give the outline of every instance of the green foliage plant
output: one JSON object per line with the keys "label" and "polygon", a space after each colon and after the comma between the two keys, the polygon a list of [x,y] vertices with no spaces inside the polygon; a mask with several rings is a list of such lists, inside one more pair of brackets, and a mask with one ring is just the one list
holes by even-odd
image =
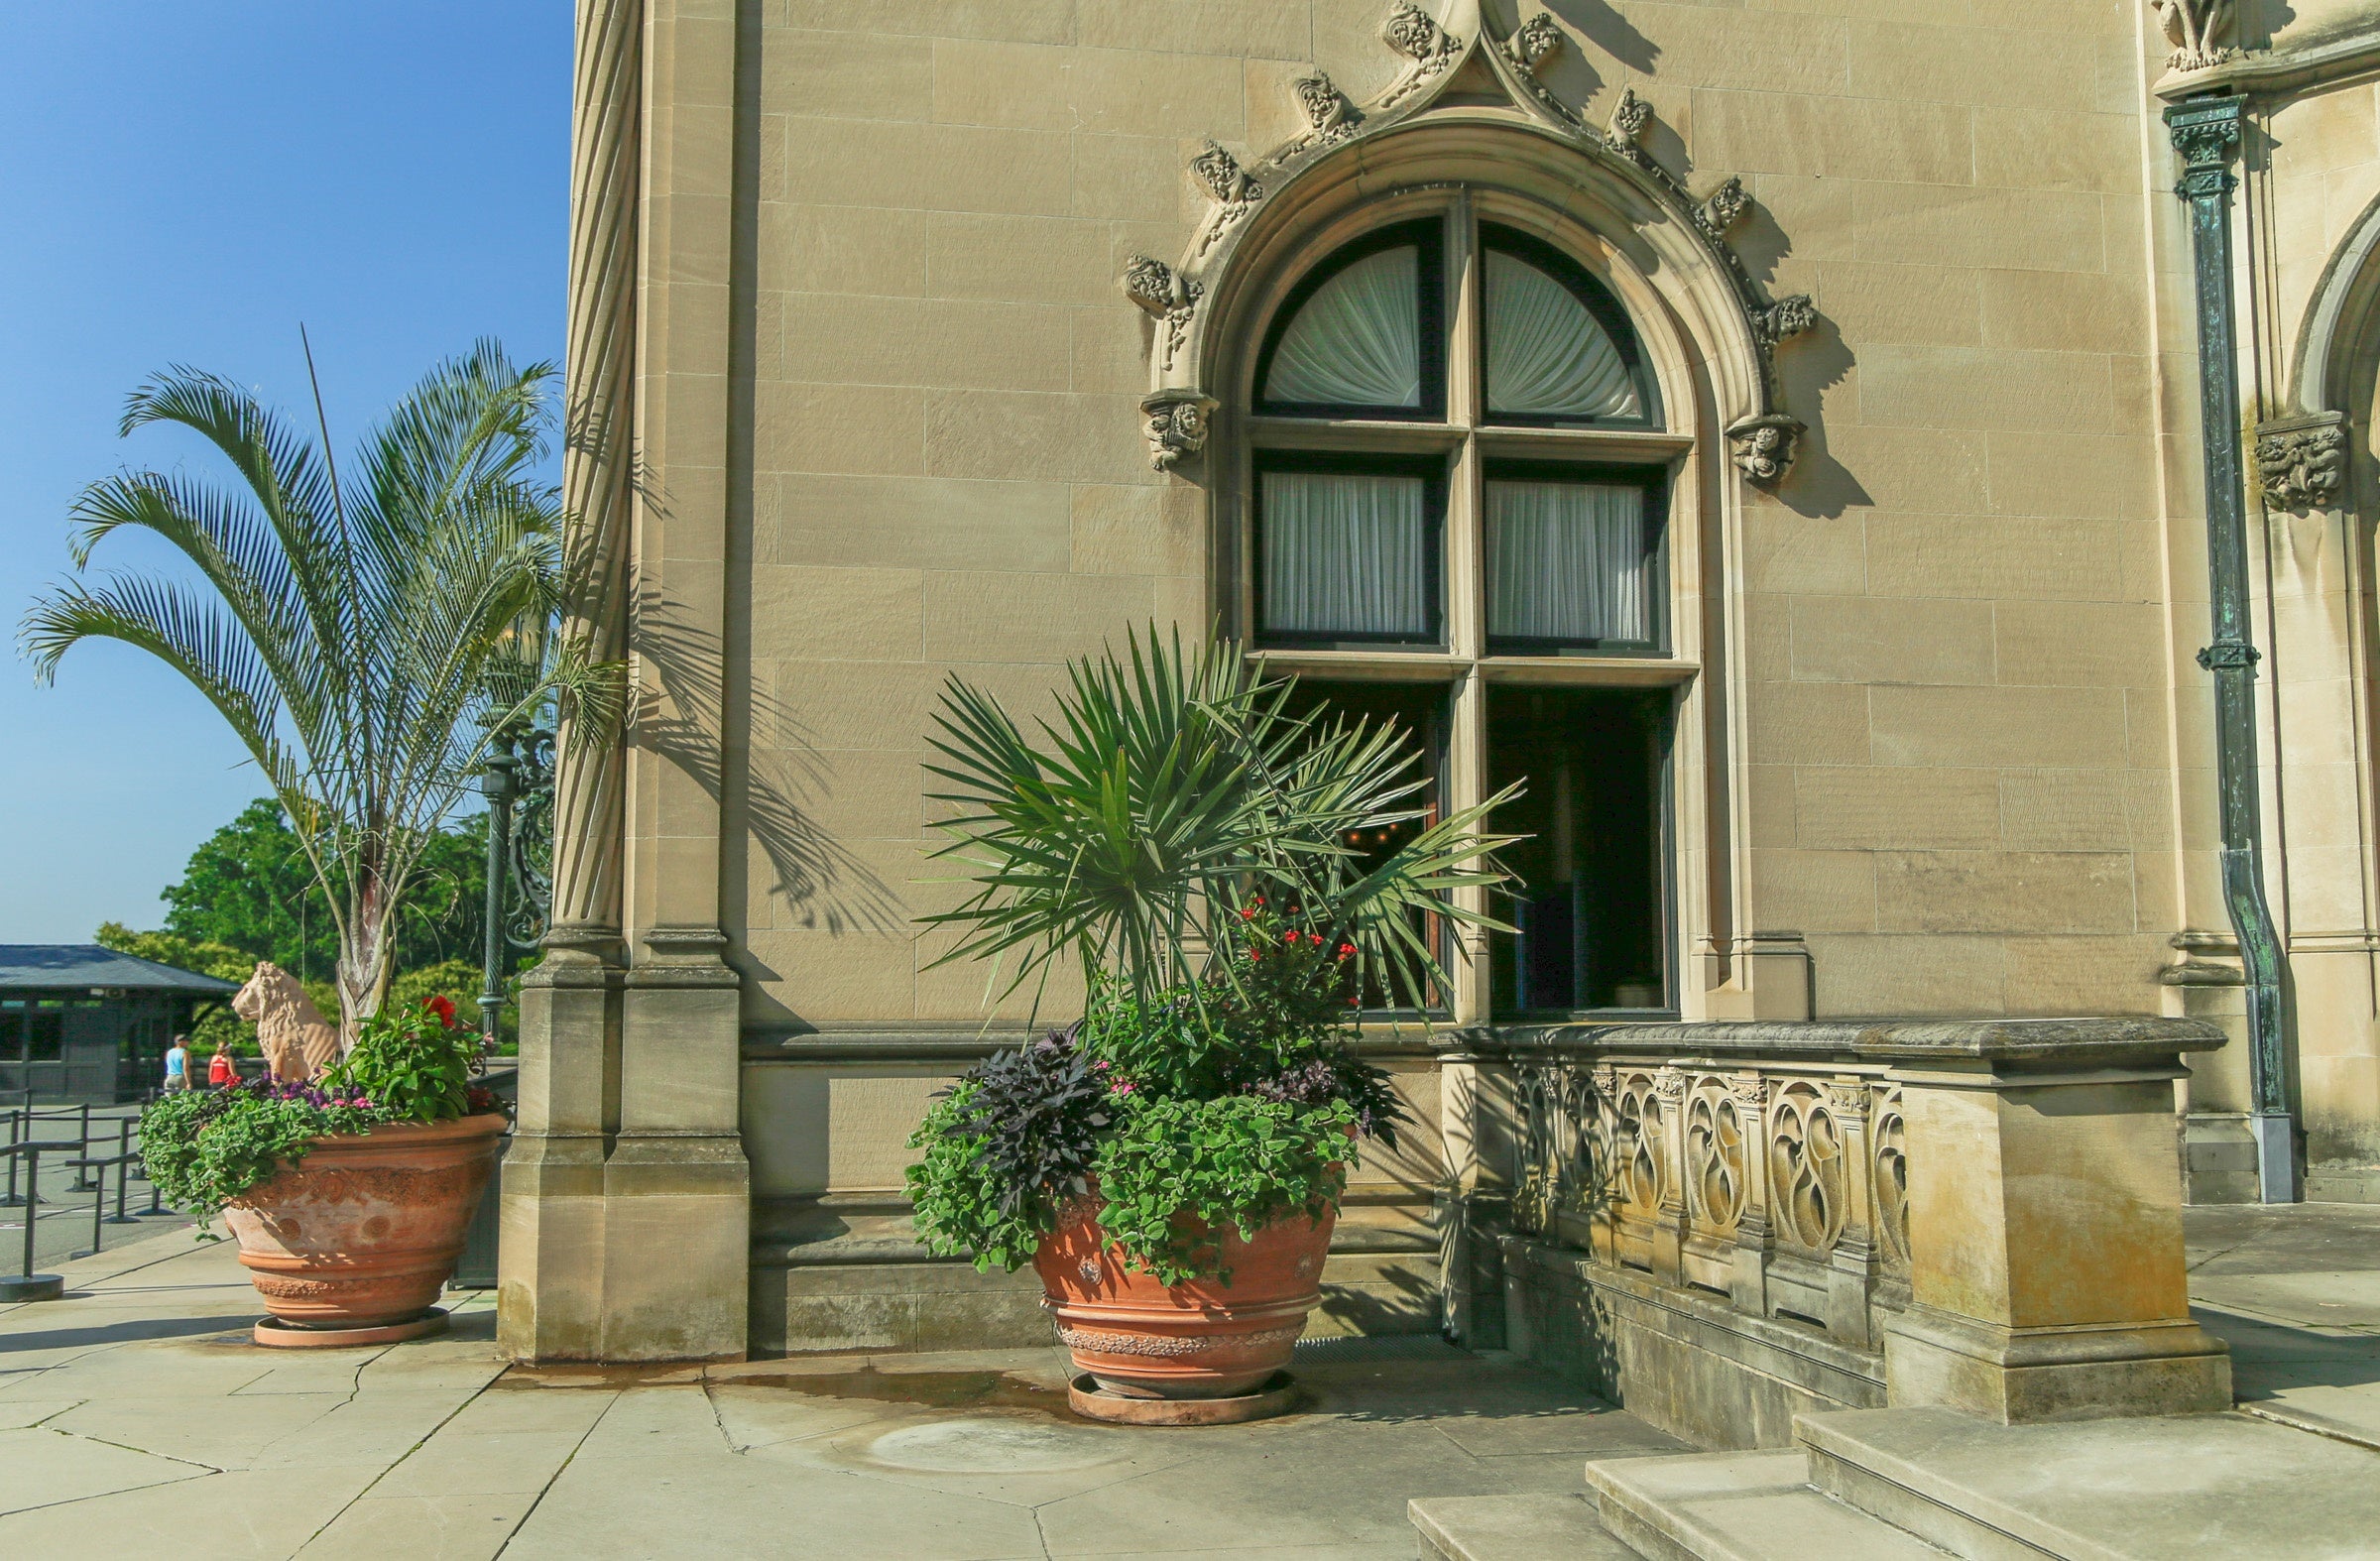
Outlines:
{"label": "green foliage plant", "polygon": [[503,1109],[493,1093],[471,1082],[478,1035],[455,1024],[455,1007],[441,997],[408,1009],[386,1009],[367,1021],[357,1044],[326,1076],[308,1083],[250,1080],[224,1088],[167,1093],[142,1111],[139,1136],[148,1176],[169,1201],[196,1215],[201,1239],[213,1239],[211,1220],[222,1208],[287,1166],[300,1163],[314,1138],[365,1133],[390,1123],[433,1123]]}
{"label": "green foliage plant", "polygon": [[[1505,877],[1484,820],[1512,793],[1436,818],[1418,756],[1398,728],[1291,713],[1289,684],[1263,681],[1229,643],[1190,655],[1151,634],[1128,649],[1075,662],[1055,717],[1030,739],[993,697],[953,678],[931,744],[951,840],[934,855],[964,865],[970,898],[924,922],[958,934],[937,962],[984,960],[995,1000],[1074,965],[1090,994],[1082,1021],[1020,1052],[1001,1052],[939,1097],[909,1142],[921,1154],[907,1178],[920,1239],[935,1251],[971,1253],[978,1266],[1020,1267],[1080,1196],[1101,1198],[1100,1227],[1129,1262],[1170,1284],[1227,1273],[1222,1236],[1300,1216],[1317,1221],[1337,1206],[1365,1137],[1392,1143],[1402,1108],[1382,1072],[1362,1060],[1355,1045],[1366,993],[1391,993],[1425,1014],[1447,981],[1436,957],[1436,927],[1500,927],[1484,905]],[[1414,824],[1395,851],[1368,858],[1353,842]],[[1081,1100],[1086,1079],[1105,1087],[1105,1122],[1093,1126]]]}
{"label": "green foliage plant", "polygon": [[[22,624],[22,644],[45,679],[74,645],[109,638],[156,655],[210,701],[248,751],[288,820],[336,927],[335,979],[346,1043],[386,1000],[403,909],[443,823],[458,813],[495,732],[558,698],[581,733],[617,720],[618,667],[593,663],[577,639],[528,657],[565,601],[560,495],[542,471],[557,411],[552,366],[518,367],[491,340],[435,368],[365,436],[359,458],[342,470],[331,454],[318,394],[311,439],[227,379],[177,367],[131,394],[120,431],[172,425],[196,434],[228,462],[236,481],[216,487],[176,470],[127,471],[87,486],[71,508],[73,577],[37,598]],[[178,550],[196,578],[131,574],[89,579],[81,571],[111,535],[145,531]]]}

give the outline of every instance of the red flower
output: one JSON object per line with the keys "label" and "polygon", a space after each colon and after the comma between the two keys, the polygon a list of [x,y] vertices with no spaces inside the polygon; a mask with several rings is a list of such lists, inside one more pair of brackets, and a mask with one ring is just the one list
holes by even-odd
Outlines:
{"label": "red flower", "polygon": [[1293,929],[1284,933],[1284,941],[1287,945],[1294,946],[1299,942],[1299,934]]}
{"label": "red flower", "polygon": [[1251,920],[1256,916],[1257,912],[1255,908],[1251,906],[1243,908],[1240,913],[1244,920]]}
{"label": "red flower", "polygon": [[424,1006],[437,1016],[443,1026],[450,1029],[455,1027],[456,1009],[451,1000],[441,994],[432,996],[424,1001]]}
{"label": "red flower", "polygon": [[1343,960],[1353,956],[1357,951],[1352,944],[1342,942],[1337,949],[1337,957]]}
{"label": "red flower", "polygon": [[1320,934],[1308,933],[1308,941],[1314,945],[1319,946],[1323,944],[1325,940]]}

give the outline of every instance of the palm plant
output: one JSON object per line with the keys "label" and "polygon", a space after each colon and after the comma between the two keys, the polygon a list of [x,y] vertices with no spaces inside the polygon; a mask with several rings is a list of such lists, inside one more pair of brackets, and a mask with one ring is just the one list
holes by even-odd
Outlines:
{"label": "palm plant", "polygon": [[72,506],[70,548],[77,576],[110,534],[137,527],[164,539],[195,567],[195,581],[137,574],[66,580],[39,597],[23,622],[22,644],[46,682],[72,645],[107,638],[147,650],[184,676],[224,717],[269,781],[331,904],[339,939],[336,975],[346,1041],[379,1008],[389,986],[397,920],[428,843],[461,803],[496,729],[557,696],[608,709],[611,675],[568,644],[537,652],[560,593],[562,512],[556,487],[542,476],[557,378],[550,364],[516,367],[494,341],[480,341],[468,355],[439,364],[369,432],[344,484],[316,402],[317,445],[239,388],[213,375],[178,366],[130,395],[119,431],[170,423],[197,432],[231,464],[238,483],[217,487],[174,473],[126,471],[87,486]]}
{"label": "palm plant", "polygon": [[[1207,957],[1233,945],[1226,926],[1264,895],[1305,907],[1328,937],[1354,946],[1358,979],[1418,1009],[1446,984],[1430,928],[1435,917],[1458,926],[1508,929],[1455,892],[1500,886],[1507,878],[1494,853],[1514,837],[1482,833],[1482,823],[1519,787],[1432,822],[1419,757],[1397,727],[1291,713],[1292,683],[1264,680],[1233,643],[1217,642],[1190,656],[1152,631],[1121,660],[1111,651],[1071,664],[1071,681],[1037,746],[993,697],[953,676],[946,688],[928,770],[951,786],[933,797],[958,809],[941,824],[954,838],[931,854],[965,863],[974,892],[959,907],[921,918],[963,933],[934,963],[986,958],[1001,997],[1071,958],[1089,978],[1110,980],[1143,1002],[1196,976],[1204,964],[1232,983],[1231,962]],[[1398,849],[1370,863],[1353,841],[1411,823],[1424,824]]]}

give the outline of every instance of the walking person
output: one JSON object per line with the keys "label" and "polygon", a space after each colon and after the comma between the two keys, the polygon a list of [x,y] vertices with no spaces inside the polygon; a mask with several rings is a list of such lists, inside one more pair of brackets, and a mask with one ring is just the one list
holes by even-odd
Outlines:
{"label": "walking person", "polygon": [[174,1038],[165,1058],[164,1090],[169,1093],[187,1091],[190,1087],[186,1036],[178,1034]]}
{"label": "walking person", "polygon": [[238,1069],[229,1051],[228,1041],[218,1041],[209,1065],[209,1083],[212,1088],[220,1089],[235,1083],[239,1077]]}

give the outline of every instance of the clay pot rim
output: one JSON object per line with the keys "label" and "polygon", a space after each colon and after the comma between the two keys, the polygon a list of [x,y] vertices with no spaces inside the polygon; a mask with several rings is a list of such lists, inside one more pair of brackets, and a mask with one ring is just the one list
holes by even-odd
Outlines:
{"label": "clay pot rim", "polygon": [[449,1139],[467,1139],[475,1137],[499,1137],[510,1125],[510,1120],[503,1112],[487,1112],[433,1123],[388,1122],[375,1124],[360,1134],[333,1134],[316,1136],[308,1141],[309,1149],[376,1142],[434,1141]]}

